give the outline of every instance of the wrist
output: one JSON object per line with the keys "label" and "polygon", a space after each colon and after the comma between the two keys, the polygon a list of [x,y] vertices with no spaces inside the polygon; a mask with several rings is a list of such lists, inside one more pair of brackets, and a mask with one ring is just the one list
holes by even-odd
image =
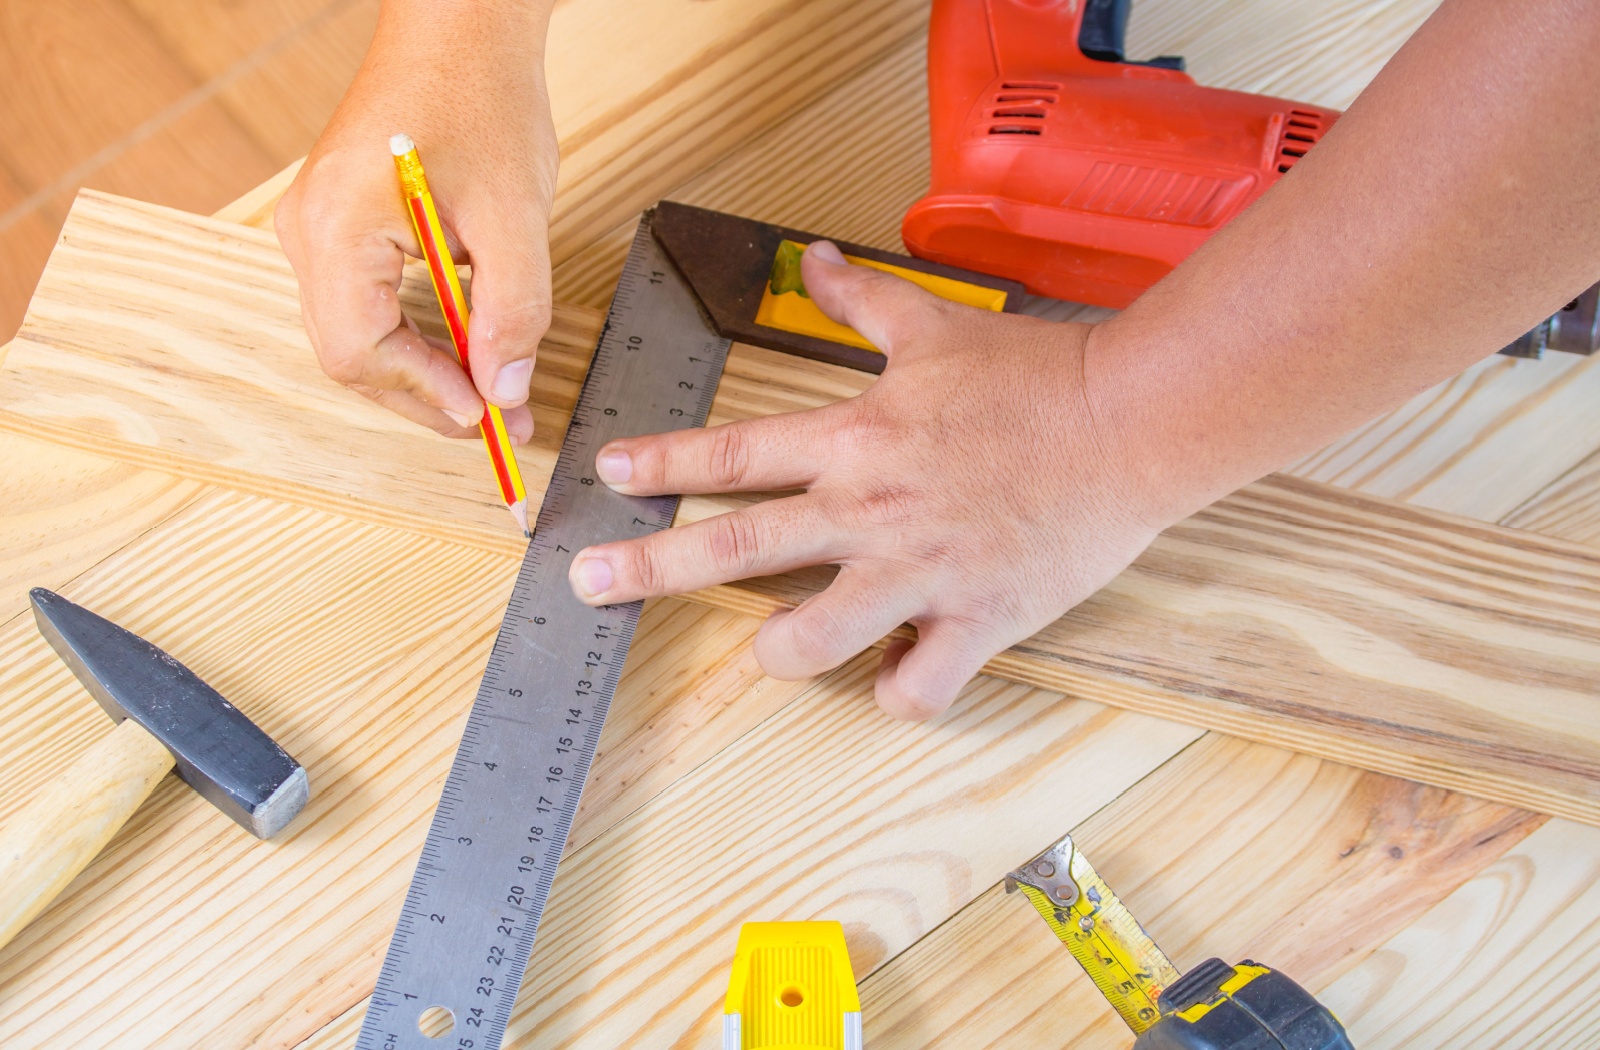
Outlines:
{"label": "wrist", "polygon": [[1141,344],[1114,323],[1105,322],[1090,327],[1083,350],[1083,385],[1085,401],[1103,441],[1108,459],[1122,473],[1130,512],[1154,531],[1164,530],[1260,475],[1237,442],[1238,429],[1213,427],[1178,369],[1163,366],[1160,348]]}

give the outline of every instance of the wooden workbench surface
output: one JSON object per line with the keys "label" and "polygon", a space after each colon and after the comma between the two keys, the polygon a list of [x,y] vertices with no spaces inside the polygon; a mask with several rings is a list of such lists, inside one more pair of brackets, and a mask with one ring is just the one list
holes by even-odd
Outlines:
{"label": "wooden workbench surface", "polygon": [[[1600,1032],[1600,829],[1024,684],[981,678],[942,720],[918,726],[889,722],[871,704],[871,655],[810,683],[765,680],[748,652],[758,620],[727,609],[670,599],[647,606],[511,1029],[517,1047],[717,1047],[721,999],[740,922],[831,917],[845,923],[871,1047],[1127,1046],[1129,1036],[1030,908],[998,891],[1002,874],[1070,829],[1179,965],[1249,955],[1285,968],[1334,1006],[1361,1047],[1594,1046]],[[217,685],[309,767],[314,801],[282,841],[254,842],[170,780],[59,901],[0,955],[0,1046],[344,1047],[351,1044],[517,564],[510,551],[394,526],[285,489],[239,491],[173,457],[162,470],[122,448],[109,457],[11,423],[0,446],[0,818],[110,725],[38,638],[24,607],[27,586],[50,585],[160,642]],[[892,248],[900,214],[926,180],[922,0],[662,2],[646,17],[625,0],[569,0],[558,9],[550,71],[565,159],[553,241],[558,299],[603,308],[638,208],[664,195]],[[1600,541],[1600,362],[1490,360],[1296,468],[1301,476],[1581,543]],[[1333,0],[1317,5],[1139,0],[1135,50],[1186,54],[1200,81],[1344,106],[1433,5],[1415,0]],[[265,228],[281,178],[221,216]],[[85,384],[81,413],[110,412],[114,401]]]}

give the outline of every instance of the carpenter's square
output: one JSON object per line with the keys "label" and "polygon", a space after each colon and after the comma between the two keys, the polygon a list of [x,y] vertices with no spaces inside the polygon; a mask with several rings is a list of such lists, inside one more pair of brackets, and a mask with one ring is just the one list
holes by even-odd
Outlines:
{"label": "carpenter's square", "polygon": [[[619,679],[642,603],[590,608],[571,595],[566,576],[574,552],[590,545],[641,536],[672,524],[677,497],[632,497],[613,492],[594,478],[594,454],[610,439],[704,425],[732,339],[877,372],[884,359],[852,331],[829,321],[811,304],[798,277],[798,254],[815,235],[687,206],[662,203],[640,222],[539,514],[536,526],[387,953],[358,1041],[361,1050],[450,1047],[459,1050],[496,1050],[501,1046],[609,705]],[[1016,309],[1022,289],[1015,283],[841,242],[840,249],[856,264],[889,269],[950,298],[997,310]]]}

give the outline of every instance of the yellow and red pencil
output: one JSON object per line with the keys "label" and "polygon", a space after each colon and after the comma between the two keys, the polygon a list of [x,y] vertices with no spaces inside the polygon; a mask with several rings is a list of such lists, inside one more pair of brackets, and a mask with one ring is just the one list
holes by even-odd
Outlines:
{"label": "yellow and red pencil", "polygon": [[[468,337],[469,310],[455,267],[449,253],[437,210],[414,141],[406,134],[396,134],[389,140],[402,191],[458,360],[470,372]],[[523,532],[531,538],[527,516],[526,493],[499,408],[487,402],[479,430],[493,468],[502,498]]]}

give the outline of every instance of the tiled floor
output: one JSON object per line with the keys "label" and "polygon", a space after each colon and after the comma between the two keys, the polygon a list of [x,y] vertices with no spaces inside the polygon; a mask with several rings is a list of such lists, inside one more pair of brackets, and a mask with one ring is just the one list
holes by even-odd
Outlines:
{"label": "tiled floor", "polygon": [[0,0],[0,67],[5,70],[0,96],[0,342],[12,337],[74,195],[81,186],[103,189],[199,212],[214,210],[306,152],[359,64],[376,20],[379,0]]}

